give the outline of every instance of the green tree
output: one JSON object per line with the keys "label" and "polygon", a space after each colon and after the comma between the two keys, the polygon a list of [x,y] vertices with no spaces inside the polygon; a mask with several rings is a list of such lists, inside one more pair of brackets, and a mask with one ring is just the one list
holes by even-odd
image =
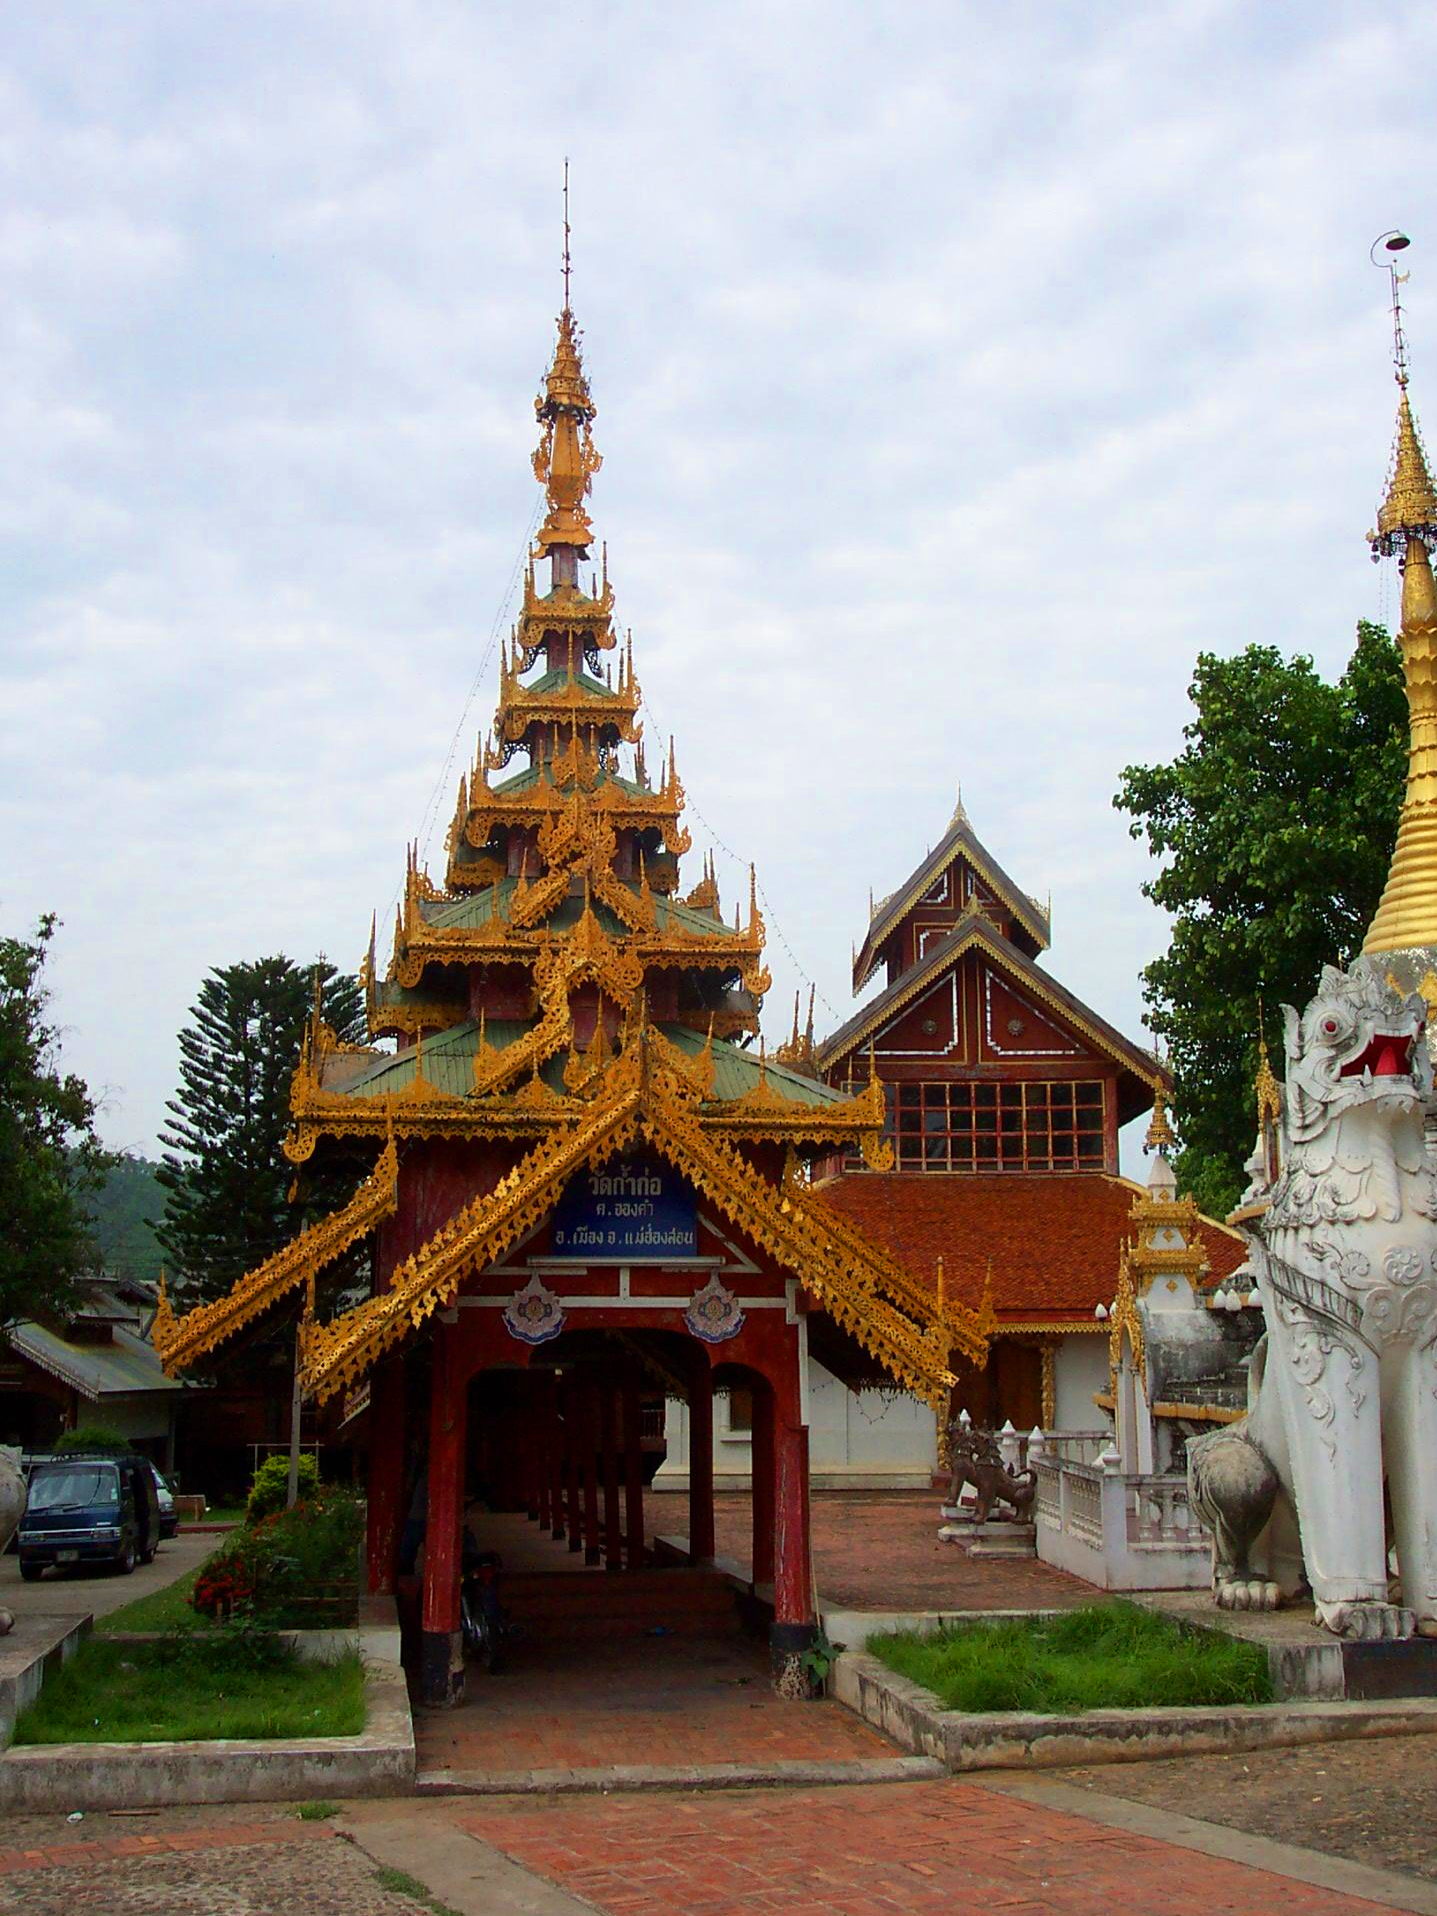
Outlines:
{"label": "green tree", "polygon": [[88,1201],[92,1232],[104,1271],[120,1276],[152,1282],[159,1276],[163,1256],[154,1229],[164,1210],[164,1192],[157,1179],[158,1166],[138,1154],[126,1153],[117,1156],[105,1177]]}
{"label": "green tree", "polygon": [[1407,712],[1399,649],[1385,628],[1362,621],[1348,667],[1336,686],[1322,680],[1308,657],[1285,658],[1274,646],[1253,645],[1231,659],[1201,653],[1189,693],[1197,715],[1185,729],[1186,748],[1171,764],[1125,769],[1114,805],[1132,815],[1130,829],[1164,865],[1143,892],[1173,917],[1171,944],[1143,973],[1149,1026],[1170,1050],[1175,1083],[1174,1114],[1182,1144],[1178,1176],[1208,1210],[1222,1216],[1238,1200],[1255,1129],[1252,1083],[1257,1063],[1257,1002],[1265,1004],[1265,1034],[1280,1076],[1280,1003],[1306,1004],[1324,963],[1348,963],[1357,953],[1381,894],[1394,842],[1406,768]]}
{"label": "green tree", "polygon": [[59,1069],[57,1031],[45,1020],[49,996],[42,975],[58,920],[46,914],[31,939],[0,938],[0,1326],[68,1303],[76,1279],[95,1265],[95,1253],[88,1229],[86,1199],[101,1181],[110,1162],[94,1131],[95,1104],[82,1078]]}
{"label": "green tree", "polygon": [[[288,1126],[290,1082],[317,987],[323,1016],[344,1041],[363,1035],[364,1004],[356,978],[339,973],[322,959],[304,968],[281,956],[218,968],[207,977],[180,1040],[180,1083],[161,1142],[166,1148],[157,1176],[166,1193],[164,1215],[156,1230],[184,1304],[220,1297],[246,1272],[287,1242],[303,1221],[288,1202],[295,1172],[280,1148]],[[335,1195],[335,1172],[311,1175],[308,1196],[319,1210]],[[352,1177],[336,1198],[341,1203],[353,1185]]]}

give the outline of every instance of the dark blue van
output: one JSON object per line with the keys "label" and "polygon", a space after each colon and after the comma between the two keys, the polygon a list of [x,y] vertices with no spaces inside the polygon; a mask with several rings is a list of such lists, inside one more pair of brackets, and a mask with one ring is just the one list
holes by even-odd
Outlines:
{"label": "dark blue van", "polygon": [[20,1572],[26,1580],[37,1580],[46,1566],[112,1565],[127,1574],[153,1558],[160,1539],[161,1521],[153,1473],[148,1459],[135,1454],[91,1456],[68,1455],[35,1461],[29,1474],[27,1503],[17,1535]]}

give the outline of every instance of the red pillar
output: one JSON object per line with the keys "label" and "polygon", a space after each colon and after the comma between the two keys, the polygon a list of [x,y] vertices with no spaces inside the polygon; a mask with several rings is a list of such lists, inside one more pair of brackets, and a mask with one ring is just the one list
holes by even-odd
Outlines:
{"label": "red pillar", "polygon": [[601,1447],[603,1478],[604,1549],[605,1567],[608,1572],[619,1572],[622,1567],[622,1526],[619,1475],[618,1434],[618,1398],[616,1389],[610,1382],[600,1384],[601,1396]]}
{"label": "red pillar", "polygon": [[464,1679],[459,1607],[466,1434],[467,1382],[456,1363],[455,1325],[434,1322],[427,1512],[425,1536],[422,1624],[421,1690],[425,1703],[444,1705],[462,1701]]}
{"label": "red pillar", "polygon": [[626,1559],[628,1570],[642,1569],[645,1559],[644,1488],[642,1469],[642,1435],[640,1390],[637,1376],[629,1375],[622,1386],[622,1413],[624,1456]]}
{"label": "red pillar", "polygon": [[581,1508],[581,1481],[580,1468],[582,1411],[579,1389],[569,1382],[564,1393],[564,1461],[566,1496],[566,1525],[569,1552],[579,1552],[583,1547],[583,1526]]}
{"label": "red pillar", "polygon": [[693,1369],[689,1395],[689,1542],[691,1562],[711,1561],[715,1548],[714,1520],[712,1372],[705,1356]]}
{"label": "red pillar", "polygon": [[599,1386],[590,1382],[581,1391],[578,1433],[580,1443],[584,1514],[584,1557],[586,1566],[597,1566],[602,1559],[598,1492],[600,1435]]}
{"label": "red pillar", "polygon": [[549,1462],[551,1482],[551,1534],[556,1541],[565,1540],[565,1428],[562,1414],[564,1403],[561,1381],[554,1377],[550,1384]]}
{"label": "red pillar", "polygon": [[370,1593],[394,1594],[399,1538],[404,1518],[405,1442],[406,1420],[404,1358],[397,1353],[380,1361],[371,1374],[370,1392],[366,1564]]}
{"label": "red pillar", "polygon": [[772,1585],[774,1577],[775,1501],[774,1457],[774,1400],[772,1391],[765,1385],[755,1385],[753,1392],[751,1451],[752,1517],[752,1546],[751,1577],[754,1585]]}
{"label": "red pillar", "polygon": [[549,1380],[541,1375],[532,1377],[536,1408],[534,1423],[535,1437],[535,1468],[537,1483],[537,1502],[536,1519],[540,1529],[550,1529],[553,1521],[553,1488],[551,1454],[553,1432],[549,1396]]}
{"label": "red pillar", "polygon": [[788,1374],[776,1381],[773,1428],[774,1472],[774,1611],[770,1634],[771,1662],[785,1694],[792,1694],[802,1682],[798,1660],[811,1644],[815,1633],[810,1550],[808,1430],[801,1418],[796,1346]]}

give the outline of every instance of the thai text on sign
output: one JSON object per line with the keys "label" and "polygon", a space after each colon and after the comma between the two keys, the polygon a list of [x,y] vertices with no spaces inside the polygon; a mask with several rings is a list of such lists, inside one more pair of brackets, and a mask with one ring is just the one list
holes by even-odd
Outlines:
{"label": "thai text on sign", "polygon": [[552,1216],[551,1249],[553,1255],[582,1257],[591,1262],[644,1262],[696,1256],[697,1248],[695,1197],[690,1187],[667,1166],[643,1161],[622,1161],[578,1174],[565,1190]]}

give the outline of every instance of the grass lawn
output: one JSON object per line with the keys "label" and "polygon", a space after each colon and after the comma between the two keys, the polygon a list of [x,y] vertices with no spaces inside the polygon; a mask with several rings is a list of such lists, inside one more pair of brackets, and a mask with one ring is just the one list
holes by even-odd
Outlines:
{"label": "grass lawn", "polygon": [[1271,1700],[1267,1656],[1263,1647],[1219,1634],[1192,1630],[1127,1603],[1096,1604],[1050,1619],[980,1622],[925,1636],[910,1632],[870,1637],[867,1651],[894,1671],[932,1691],[948,1709],[967,1712],[1016,1711],[1069,1714],[1097,1708],[1254,1704]]}
{"label": "grass lawn", "polygon": [[45,1685],[38,1700],[17,1720],[14,1744],[354,1735],[363,1730],[365,1719],[363,1663],[356,1653],[330,1663],[303,1662],[280,1647],[261,1654],[254,1645],[200,1636],[138,1646],[118,1645],[93,1636]]}
{"label": "grass lawn", "polygon": [[190,1607],[190,1597],[199,1572],[198,1568],[181,1576],[173,1583],[143,1596],[95,1621],[94,1634],[164,1632],[173,1630],[208,1629],[213,1627],[212,1620],[199,1614]]}

